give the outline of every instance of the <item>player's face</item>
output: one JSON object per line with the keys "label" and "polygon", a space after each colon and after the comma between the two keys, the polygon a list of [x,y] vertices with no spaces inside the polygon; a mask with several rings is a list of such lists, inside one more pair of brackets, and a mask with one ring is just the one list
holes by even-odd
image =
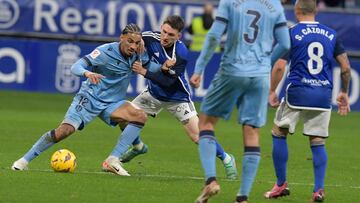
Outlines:
{"label": "player's face", "polygon": [[169,47],[173,45],[176,41],[180,39],[181,35],[181,33],[177,30],[173,28],[168,24],[163,24],[161,27],[160,42],[163,47]]}
{"label": "player's face", "polygon": [[129,33],[121,35],[120,40],[121,43],[120,46],[121,53],[126,56],[129,57],[137,53],[139,49],[141,42],[141,34],[139,33]]}

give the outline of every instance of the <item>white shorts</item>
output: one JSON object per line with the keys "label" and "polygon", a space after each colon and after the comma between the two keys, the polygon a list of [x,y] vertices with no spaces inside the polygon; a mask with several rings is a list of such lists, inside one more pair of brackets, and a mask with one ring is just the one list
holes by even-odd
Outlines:
{"label": "white shorts", "polygon": [[195,116],[197,116],[197,113],[195,108],[193,102],[167,102],[161,101],[155,98],[150,94],[148,90],[145,90],[136,97],[132,102],[135,105],[145,111],[148,115],[155,116],[164,108],[181,122],[185,121]]}
{"label": "white shorts", "polygon": [[278,108],[274,119],[274,123],[279,127],[284,128],[288,128],[291,134],[295,132],[296,125],[300,118],[302,118],[304,123],[303,130],[303,134],[307,136],[315,136],[327,138],[328,136],[328,129],[331,115],[331,111],[306,110],[302,109],[298,109],[290,108],[287,103],[283,100]]}

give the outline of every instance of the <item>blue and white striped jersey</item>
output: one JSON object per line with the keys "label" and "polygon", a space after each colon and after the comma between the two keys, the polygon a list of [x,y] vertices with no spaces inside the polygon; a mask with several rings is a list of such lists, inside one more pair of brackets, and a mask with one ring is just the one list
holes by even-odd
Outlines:
{"label": "blue and white striped jersey", "polygon": [[331,109],[331,102],[333,83],[332,68],[331,61],[337,56],[345,52],[343,46],[338,39],[336,31],[328,27],[317,22],[301,22],[290,28],[291,48],[289,56],[290,63],[290,71],[288,78],[290,83],[287,88],[286,99],[290,107],[304,109],[327,110]]}
{"label": "blue and white striped jersey", "polygon": [[144,77],[148,79],[148,88],[151,95],[158,99],[162,101],[173,102],[187,102],[191,101],[190,94],[190,90],[187,82],[184,75],[187,63],[187,59],[188,50],[183,42],[179,40],[170,48],[165,48],[161,45],[160,40],[160,33],[158,32],[146,31],[148,32],[143,32],[143,39],[145,43],[146,51],[148,54],[151,61],[162,65],[166,60],[171,59],[176,59],[176,64],[172,69],[176,73],[173,75],[160,71],[155,72],[147,71],[147,73]]}

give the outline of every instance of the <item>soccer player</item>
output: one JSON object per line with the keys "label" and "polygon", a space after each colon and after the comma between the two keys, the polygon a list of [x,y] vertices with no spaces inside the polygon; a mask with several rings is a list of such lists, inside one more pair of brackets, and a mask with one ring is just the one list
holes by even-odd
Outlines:
{"label": "soccer player", "polygon": [[[187,63],[187,55],[188,51],[184,43],[180,40],[182,31],[184,27],[184,21],[180,16],[174,15],[166,18],[161,27],[161,33],[149,31],[143,33],[143,38],[148,55],[155,63],[162,64],[168,60],[173,62],[173,64],[166,65],[172,68],[167,71],[151,72],[139,66],[139,69],[132,69],[136,72],[148,79],[148,87],[131,102],[145,111],[149,115],[155,116],[160,113],[163,108],[170,112],[175,118],[181,122],[187,134],[193,142],[198,143],[199,136],[198,119],[197,112],[191,99],[190,90],[184,74]],[[216,147],[217,155],[223,162],[227,178],[234,179],[237,177],[237,172],[234,157],[224,151],[220,144],[216,142]],[[121,157],[121,162],[127,162],[136,156],[147,152],[147,146],[138,138],[134,143],[134,147]]]}
{"label": "soccer player", "polygon": [[[204,46],[200,55],[196,62],[195,70],[189,82],[195,87],[199,87],[201,79],[201,74],[213,54],[215,47],[220,41],[222,33],[227,29],[227,39],[219,70],[215,76],[201,104],[201,112],[199,124],[200,130],[199,150],[201,162],[205,173],[206,182],[202,192],[195,202],[207,202],[209,198],[220,191],[220,187],[216,179],[216,169],[214,160],[215,154],[215,126],[219,118],[229,119],[235,104],[238,109],[238,122],[242,125],[244,149],[242,164],[242,182],[236,198],[236,202],[247,202],[250,191],[255,178],[260,159],[259,131],[266,121],[267,105],[269,89],[269,76],[272,63],[288,51],[290,45],[289,34],[283,9],[280,1],[221,0],[219,6],[216,19],[209,32]],[[278,44],[273,48],[274,36]]]}
{"label": "soccer player", "polygon": [[[331,100],[333,84],[331,60],[335,58],[339,64],[341,69],[341,78],[342,82],[341,90],[337,98],[338,112],[341,115],[346,115],[350,111],[348,94],[350,79],[350,66],[347,55],[334,30],[315,21],[316,9],[316,0],[298,0],[295,5],[295,14],[299,23],[290,28],[291,48],[288,58],[280,59],[273,68],[269,101],[270,105],[274,107],[279,106],[277,110],[272,131],[273,149],[272,156],[277,180],[273,188],[264,194],[266,198],[275,198],[290,194],[286,180],[286,171],[288,156],[288,149],[286,140],[288,133],[294,133],[296,124],[301,117],[304,123],[303,128],[303,134],[309,137],[310,146],[313,158],[314,184],[312,202],[323,202],[325,197],[324,188],[324,183],[327,161],[327,154],[325,148],[325,140],[328,136],[328,129],[331,113]],[[287,88],[285,98],[281,101],[280,107],[275,90],[282,77],[287,61],[290,61],[290,72],[288,76],[289,84]]]}
{"label": "soccer player", "polygon": [[[141,57],[144,65],[154,71],[159,70],[159,65],[151,62],[146,54],[139,56],[137,53],[140,47],[142,36],[140,28],[134,24],[128,24],[123,30],[120,38],[120,42],[109,43],[98,47],[91,53],[85,56],[74,64],[71,69],[72,73],[80,77],[84,75],[88,79],[83,82],[79,91],[75,96],[62,122],[58,127],[43,134],[40,138],[24,156],[18,160],[14,162],[11,168],[14,170],[26,170],[29,163],[44,151],[56,143],[64,139],[72,134],[77,130],[81,130],[90,122],[97,117],[101,118],[104,122],[111,126],[115,126],[121,121],[125,120],[129,122],[120,137],[117,144],[109,156],[103,163],[103,169],[116,174],[126,176],[130,175],[122,166],[118,157],[125,152],[128,147],[130,147],[135,138],[139,135],[147,118],[147,114],[142,110],[137,108],[129,102],[125,100],[126,91],[128,87],[130,79],[133,73],[132,69],[133,63]],[[124,151],[124,146],[127,146]]]}

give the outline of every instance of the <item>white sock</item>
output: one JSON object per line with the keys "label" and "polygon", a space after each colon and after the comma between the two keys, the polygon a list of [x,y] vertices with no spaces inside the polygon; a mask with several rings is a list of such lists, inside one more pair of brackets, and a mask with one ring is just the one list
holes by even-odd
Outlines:
{"label": "white sock", "polygon": [[138,150],[138,151],[142,150],[142,149],[144,145],[144,143],[142,142],[138,143],[140,144],[133,145],[134,149]]}
{"label": "white sock", "polygon": [[230,163],[231,159],[231,156],[229,154],[225,153],[225,157],[223,161],[224,164],[226,164]]}

